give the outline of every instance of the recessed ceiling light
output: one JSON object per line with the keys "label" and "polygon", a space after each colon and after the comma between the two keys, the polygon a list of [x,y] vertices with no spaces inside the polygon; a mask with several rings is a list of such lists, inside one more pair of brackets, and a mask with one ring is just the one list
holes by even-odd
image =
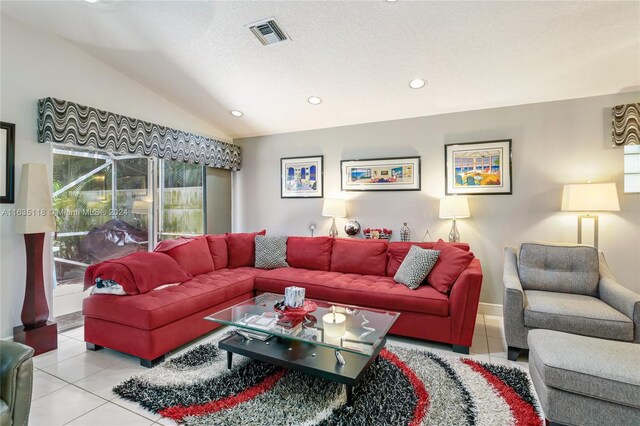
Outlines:
{"label": "recessed ceiling light", "polygon": [[386,0],[386,2],[395,2],[398,0]]}
{"label": "recessed ceiling light", "polygon": [[86,2],[91,3],[96,3],[100,0],[85,0]]}
{"label": "recessed ceiling light", "polygon": [[240,111],[236,110],[233,110],[229,111],[231,115],[232,115],[236,117],[242,117],[244,114]]}
{"label": "recessed ceiling light", "polygon": [[426,82],[425,80],[421,79],[413,79],[409,84],[410,87],[414,89],[419,89],[425,86]]}
{"label": "recessed ceiling light", "polygon": [[319,97],[315,96],[312,96],[308,98],[308,102],[313,105],[319,105],[322,101],[323,100]]}

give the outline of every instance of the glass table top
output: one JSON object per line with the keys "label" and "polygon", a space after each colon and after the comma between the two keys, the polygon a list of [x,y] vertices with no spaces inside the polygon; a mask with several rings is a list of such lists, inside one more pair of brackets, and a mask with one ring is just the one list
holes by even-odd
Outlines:
{"label": "glass table top", "polygon": [[305,314],[299,310],[283,309],[276,309],[276,305],[284,300],[284,295],[269,293],[265,293],[256,297],[207,316],[206,320],[237,327],[240,331],[254,339],[265,340],[273,336],[315,344],[345,351],[367,355],[371,355],[378,346],[383,343],[387,333],[400,314],[395,312],[334,303],[305,298],[305,308],[314,309]]}

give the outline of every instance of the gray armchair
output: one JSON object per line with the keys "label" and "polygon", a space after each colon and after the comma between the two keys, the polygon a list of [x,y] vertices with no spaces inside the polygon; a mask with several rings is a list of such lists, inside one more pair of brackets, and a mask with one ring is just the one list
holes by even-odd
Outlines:
{"label": "gray armchair", "polygon": [[30,347],[19,343],[8,341],[0,341],[0,426],[26,426],[28,422],[31,402],[33,378],[33,368],[32,357],[35,351]]}
{"label": "gray armchair", "polygon": [[505,247],[503,279],[504,286],[503,319],[509,359],[515,361],[521,350],[528,349],[527,336],[529,330],[539,328],[620,341],[640,343],[640,295],[618,284],[611,274],[603,254],[593,247],[582,245],[531,243],[522,243],[519,251],[514,247]]}

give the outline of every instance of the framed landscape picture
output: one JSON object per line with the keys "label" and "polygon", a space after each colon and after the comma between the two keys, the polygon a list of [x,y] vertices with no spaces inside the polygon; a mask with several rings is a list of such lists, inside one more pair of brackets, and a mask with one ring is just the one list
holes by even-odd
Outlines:
{"label": "framed landscape picture", "polygon": [[15,175],[15,124],[3,122],[0,122],[0,203],[5,203],[10,204],[14,203],[14,189],[15,185],[14,181]]}
{"label": "framed landscape picture", "polygon": [[318,156],[281,158],[281,198],[323,198],[323,155]]}
{"label": "framed landscape picture", "polygon": [[401,158],[370,159],[362,160],[345,160],[341,161],[341,190],[346,191],[379,191],[420,190],[421,185],[420,180],[420,157],[405,157]]}
{"label": "framed landscape picture", "polygon": [[445,189],[446,195],[460,194],[471,195],[482,195],[511,194],[511,139],[454,144],[445,144]]}

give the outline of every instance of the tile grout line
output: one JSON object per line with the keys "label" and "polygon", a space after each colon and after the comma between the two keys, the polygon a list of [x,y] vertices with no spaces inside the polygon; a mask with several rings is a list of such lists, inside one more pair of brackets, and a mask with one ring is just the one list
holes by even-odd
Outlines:
{"label": "tile grout line", "polygon": [[72,422],[89,413],[96,410],[106,404],[108,401],[82,414],[81,415],[74,418],[65,423],[63,423],[63,425],[67,425]]}

